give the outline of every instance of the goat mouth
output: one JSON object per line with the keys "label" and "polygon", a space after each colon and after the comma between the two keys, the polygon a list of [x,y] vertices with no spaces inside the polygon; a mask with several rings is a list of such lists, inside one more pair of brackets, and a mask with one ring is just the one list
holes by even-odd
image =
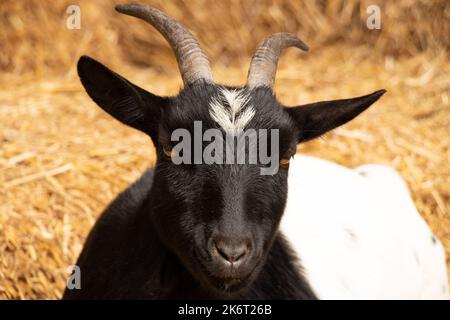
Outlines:
{"label": "goat mouth", "polygon": [[214,277],[210,278],[210,281],[216,290],[222,293],[229,294],[237,293],[241,291],[247,286],[249,277],[248,276],[244,278],[234,277],[226,278],[222,278]]}
{"label": "goat mouth", "polygon": [[206,266],[203,260],[199,257],[198,253],[194,253],[196,259],[204,275],[202,280],[205,281],[217,292],[223,294],[230,294],[237,293],[243,290],[248,284],[253,273],[254,273],[258,263],[248,272],[241,274],[235,270],[230,274],[223,275],[219,275]]}

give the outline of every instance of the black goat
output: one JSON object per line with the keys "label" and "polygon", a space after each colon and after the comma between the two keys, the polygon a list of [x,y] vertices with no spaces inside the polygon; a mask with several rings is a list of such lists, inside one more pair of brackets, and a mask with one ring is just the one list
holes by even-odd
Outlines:
{"label": "black goat", "polygon": [[[119,5],[116,9],[120,12],[143,19],[159,30],[174,48],[184,83],[184,89],[175,97],[160,97],[141,89],[89,57],[81,57],[78,63],[78,72],[82,83],[90,97],[104,110],[118,120],[149,135],[156,147],[158,157],[156,167],[147,171],[140,179],[117,197],[100,217],[88,238],[77,263],[81,271],[81,289],[65,290],[64,299],[128,299],[133,298],[164,299],[168,298],[191,299],[197,298],[314,299],[315,295],[306,280],[298,270],[302,268],[278,229],[286,201],[289,160],[295,152],[297,144],[317,137],[349,121],[365,110],[383,94],[384,90],[358,98],[315,103],[304,106],[285,108],[275,97],[272,90],[278,58],[283,49],[294,46],[307,51],[306,45],[294,35],[286,33],[274,34],[265,39],[255,53],[250,68],[247,84],[242,87],[224,87],[213,82],[208,61],[195,38],[178,23],[157,9],[136,5]],[[276,170],[270,174],[260,174],[267,164],[258,159],[257,163],[202,163],[195,160],[174,164],[175,148],[172,135],[179,128],[195,137],[195,127],[198,122],[202,124],[201,132],[216,129],[235,139],[237,129],[277,130],[276,150],[272,145],[268,148],[276,155]],[[182,158],[190,160],[191,154],[184,148]],[[192,146],[192,158],[198,155],[197,146]],[[202,141],[199,154],[204,154],[206,147]],[[265,136],[258,136],[256,144],[262,144]],[[225,151],[233,156],[240,150]],[[246,148],[245,155],[252,156]]]}

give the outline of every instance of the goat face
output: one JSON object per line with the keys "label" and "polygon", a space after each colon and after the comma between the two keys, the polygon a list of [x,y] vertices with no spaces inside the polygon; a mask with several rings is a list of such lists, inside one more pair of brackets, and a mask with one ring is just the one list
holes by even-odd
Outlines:
{"label": "goat face", "polygon": [[[289,158],[294,152],[297,142],[297,130],[289,115],[273,97],[271,90],[264,88],[251,91],[244,88],[225,88],[205,83],[201,83],[187,88],[167,106],[161,119],[158,134],[159,156],[156,168],[153,188],[157,189],[152,200],[155,209],[154,220],[161,238],[178,256],[197,278],[213,289],[231,293],[243,287],[258,274],[275,233],[285,205],[287,190],[287,164],[278,167],[279,154]],[[195,164],[193,159],[196,153],[194,143],[202,144],[202,141],[192,141],[192,159],[186,163],[177,164],[167,155],[167,151],[173,148],[174,142],[169,139],[173,132],[181,128],[189,132],[188,137],[195,137],[194,123],[201,123],[203,133],[212,128],[219,129],[227,143],[235,142],[235,150],[228,150],[224,145],[222,162],[207,164],[203,158],[200,163]],[[277,142],[267,152],[277,154],[272,159],[278,163],[262,164],[259,160],[250,164],[250,144],[238,146],[236,135],[228,132],[233,129],[215,118],[213,104],[219,101],[223,103],[219,107],[229,110],[231,105],[241,102],[245,102],[240,113],[253,111],[253,117],[248,117],[245,126],[246,133],[251,129],[258,133],[264,128],[269,135],[260,136],[256,134],[247,140],[253,145],[263,146],[266,142],[261,139],[271,139],[270,134],[274,129],[278,131]],[[233,152],[235,163],[224,163],[228,152]],[[262,174],[261,169],[271,167],[276,169],[270,174]],[[237,162],[239,152],[244,153],[247,161]],[[208,144],[203,143],[199,151],[202,156]],[[233,122],[238,124],[239,117]],[[250,141],[255,136],[257,141]],[[230,99],[240,99],[238,102]]]}
{"label": "goat face", "polygon": [[[214,84],[207,59],[195,39],[178,23],[156,9],[135,5],[118,6],[118,11],[139,17],[154,25],[172,44],[176,53],[185,86],[177,97],[160,97],[138,87],[89,57],[82,57],[78,64],[78,72],[82,83],[89,95],[101,108],[120,121],[148,134],[155,144],[158,156],[153,185],[149,200],[151,207],[151,217],[160,238],[204,287],[222,294],[234,294],[248,287],[261,268],[275,235],[286,202],[288,165],[289,157],[295,153],[296,144],[314,138],[347,122],[366,109],[383,94],[384,90],[365,96],[351,99],[321,102],[302,106],[286,108],[275,99],[271,87],[274,79],[277,59],[282,49],[289,46],[307,48],[298,38],[290,34],[274,34],[264,41],[253,58],[246,86],[239,88],[227,88]],[[224,145],[229,143],[228,137],[239,140],[239,130],[254,129],[257,133],[267,129],[268,136],[256,134],[256,145],[266,145],[272,161],[269,166],[275,165],[275,170],[262,175],[267,166],[258,155],[254,163],[249,162],[253,150],[244,144],[234,150],[223,147],[222,161],[209,163],[201,156],[200,163],[194,158],[203,154],[208,145],[196,140],[196,126],[201,124],[200,135],[211,129],[216,129],[226,137]],[[190,162],[175,163],[172,157],[174,146],[173,135],[179,129],[193,138],[191,155],[186,157]],[[238,156],[239,152],[245,156],[243,163],[226,161],[229,155]],[[273,141],[271,132],[278,132]]]}

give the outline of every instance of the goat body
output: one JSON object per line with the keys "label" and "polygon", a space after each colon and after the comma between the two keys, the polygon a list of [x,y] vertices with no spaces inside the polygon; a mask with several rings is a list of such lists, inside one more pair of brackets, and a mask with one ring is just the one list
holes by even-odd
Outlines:
{"label": "goat body", "polygon": [[445,299],[449,298],[445,253],[440,241],[435,237],[415,207],[408,190],[401,177],[391,168],[380,165],[363,165],[352,170],[328,161],[306,156],[295,156],[290,167],[288,200],[281,224],[281,229],[301,260],[305,276],[314,291],[320,299]]}
{"label": "goat body", "polygon": [[228,298],[251,299],[315,299],[315,295],[310,288],[306,280],[299,271],[298,261],[281,234],[277,233],[259,276],[245,293],[237,295],[220,294],[205,290],[201,285],[182,264],[176,256],[159,240],[158,233],[150,218],[153,210],[148,204],[153,180],[153,169],[148,169],[142,177],[118,196],[101,215],[88,237],[83,250],[76,264],[81,269],[81,289],[66,289],[63,299],[224,299]]}
{"label": "goat body", "polygon": [[264,267],[252,286],[245,293],[237,296],[223,295],[206,291],[191,275],[178,259],[158,238],[157,231],[148,217],[152,210],[147,203],[151,192],[153,169],[148,169],[141,178],[117,197],[100,217],[88,238],[77,264],[82,271],[82,290],[67,289],[64,297],[68,299],[132,299],[218,299],[229,298],[252,299],[353,299],[448,298],[448,285],[443,247],[418,213],[402,180],[395,171],[385,166],[367,165],[351,170],[327,161],[311,157],[297,155],[292,163],[289,176],[288,201],[278,233],[269,252]]}

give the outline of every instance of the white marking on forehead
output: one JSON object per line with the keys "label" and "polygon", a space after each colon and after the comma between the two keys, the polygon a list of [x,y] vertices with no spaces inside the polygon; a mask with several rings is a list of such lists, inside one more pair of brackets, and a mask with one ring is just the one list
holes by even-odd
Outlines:
{"label": "white marking on forehead", "polygon": [[210,103],[210,115],[214,121],[220,125],[226,132],[234,135],[238,130],[243,130],[255,115],[255,110],[249,103],[250,97],[241,90],[236,89],[230,90],[223,88],[220,91],[219,96],[213,97]]}

